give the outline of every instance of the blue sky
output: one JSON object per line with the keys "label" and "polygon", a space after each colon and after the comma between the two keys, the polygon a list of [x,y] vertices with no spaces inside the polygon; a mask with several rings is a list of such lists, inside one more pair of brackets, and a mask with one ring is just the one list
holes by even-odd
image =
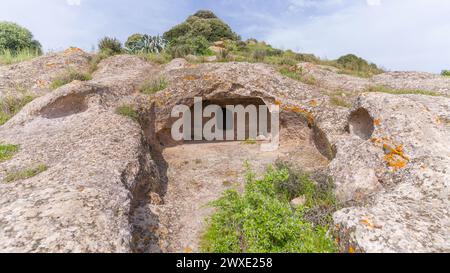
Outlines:
{"label": "blue sky", "polygon": [[211,9],[245,39],[251,37],[266,41],[280,48],[315,54],[321,57],[332,59],[348,53],[355,53],[390,70],[411,70],[439,72],[443,69],[450,69],[450,0],[276,0],[270,1],[252,0],[80,0],[1,0],[0,20],[14,21],[30,29],[47,50],[60,50],[70,46],[77,46],[90,51],[102,36],[115,36],[123,41],[133,33],[161,34],[199,9]]}

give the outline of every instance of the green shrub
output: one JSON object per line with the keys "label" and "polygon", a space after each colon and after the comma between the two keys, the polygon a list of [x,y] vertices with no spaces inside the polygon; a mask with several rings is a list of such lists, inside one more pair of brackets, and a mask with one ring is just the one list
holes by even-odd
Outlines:
{"label": "green shrub", "polygon": [[159,91],[163,90],[168,87],[168,83],[166,79],[162,77],[157,77],[159,78],[152,79],[148,81],[146,81],[141,85],[140,90],[141,93],[149,95],[156,93]]}
{"label": "green shrub", "polygon": [[263,62],[265,59],[267,55],[266,51],[264,50],[256,49],[258,50],[253,51],[252,55],[252,59],[257,62]]}
{"label": "green shrub", "polygon": [[137,43],[141,41],[144,35],[142,34],[137,33],[128,37],[126,42],[125,43],[125,47],[129,49],[134,48],[137,44]]}
{"label": "green shrub", "polygon": [[121,42],[118,39],[109,37],[103,37],[99,42],[98,47],[100,51],[101,52],[105,52],[110,55],[121,54],[123,50]]}
{"label": "green shrub", "polygon": [[139,115],[137,111],[135,110],[133,106],[129,105],[123,105],[116,108],[116,113],[123,116],[130,118],[135,121],[138,121],[139,119]]}
{"label": "green shrub", "polygon": [[18,152],[19,148],[19,146],[17,145],[6,144],[1,144],[0,147],[0,162],[3,162],[10,159]]}
{"label": "green shrub", "polygon": [[45,164],[41,164],[34,167],[33,167],[17,171],[9,172],[8,171],[5,178],[5,182],[9,183],[15,181],[27,179],[35,176],[47,170],[48,168]]}
{"label": "green shrub", "polygon": [[239,40],[239,36],[235,34],[227,24],[222,21],[210,11],[200,11],[190,17],[184,22],[165,32],[163,37],[169,42],[170,53],[174,56],[185,56],[189,54],[196,54],[203,55],[211,43],[220,40]]}
{"label": "green shrub", "polygon": [[84,81],[88,81],[92,79],[92,76],[88,73],[80,72],[72,69],[68,69],[65,73],[61,74],[51,83],[50,88],[54,90],[75,80]]}
{"label": "green shrub", "polygon": [[34,97],[29,95],[25,95],[20,97],[8,96],[1,99],[0,100],[0,125],[1,125],[5,124],[8,120],[18,113],[23,107],[34,99]]}
{"label": "green shrub", "polygon": [[450,70],[443,70],[441,73],[442,76],[450,76]]}
{"label": "green shrub", "polygon": [[12,54],[16,54],[24,50],[29,50],[38,54],[42,54],[42,49],[41,45],[38,41],[34,40],[31,32],[25,28],[22,27],[17,24],[10,22],[0,22],[0,52],[7,50],[11,52]]}
{"label": "green shrub", "polygon": [[363,77],[370,77],[377,74],[383,73],[383,70],[379,69],[375,64],[369,63],[365,60],[353,54],[349,54],[339,58],[335,61],[338,68],[343,69],[339,72],[343,74],[348,74]]}
{"label": "green shrub", "polygon": [[[227,253],[276,253],[337,252],[337,246],[331,235],[327,225],[321,226],[308,221],[306,217],[310,211],[326,205],[331,207],[335,207],[333,199],[328,196],[333,196],[329,191],[328,187],[322,187],[313,182],[308,175],[304,173],[297,175],[286,167],[277,167],[276,169],[270,168],[264,175],[263,179],[256,179],[252,172],[248,172],[244,192],[240,193],[236,190],[227,190],[220,199],[211,204],[217,209],[208,221],[209,225],[202,239],[201,247],[204,252]],[[295,194],[304,194],[307,198],[307,204],[295,209],[290,206],[289,201],[291,196]],[[331,216],[327,214],[322,216],[327,218]]]}

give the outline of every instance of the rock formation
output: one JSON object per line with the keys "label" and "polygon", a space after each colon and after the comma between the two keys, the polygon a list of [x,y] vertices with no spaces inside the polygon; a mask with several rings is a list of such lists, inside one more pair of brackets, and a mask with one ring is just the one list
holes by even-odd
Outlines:
{"label": "rock formation", "polygon": [[[80,70],[88,69],[89,54],[66,51],[19,64],[0,68],[0,94],[5,94],[18,84],[32,90],[38,97],[0,128],[0,142],[20,145],[19,152],[10,160],[0,163],[0,181],[10,172],[39,164],[48,166],[47,170],[31,178],[10,183],[0,183],[0,252],[165,252],[160,237],[169,231],[152,228],[167,208],[155,213],[154,206],[163,206],[167,178],[163,149],[179,144],[170,141],[171,109],[178,104],[192,105],[194,95],[213,102],[252,100],[258,103],[279,105],[281,109],[281,154],[275,155],[314,168],[304,160],[308,157],[322,168],[326,168],[335,181],[337,197],[346,207],[335,213],[334,218],[342,246],[365,252],[444,252],[450,250],[449,186],[450,176],[450,98],[419,95],[393,95],[381,93],[363,93],[368,86],[381,84],[398,88],[418,88],[449,95],[448,80],[441,77],[411,73],[388,73],[369,79],[355,78],[309,64],[299,64],[321,81],[320,85],[309,85],[284,77],[269,65],[244,63],[219,63],[191,64],[183,59],[176,59],[164,66],[153,64],[135,56],[119,55],[102,61],[90,82],[75,81],[50,92],[47,84],[69,65]],[[351,109],[332,105],[328,92],[342,88],[354,93],[355,101]],[[156,77],[164,77],[169,83],[168,87],[152,96],[139,93],[139,86]],[[116,108],[122,105],[134,105],[140,117],[135,120],[116,114]]]}

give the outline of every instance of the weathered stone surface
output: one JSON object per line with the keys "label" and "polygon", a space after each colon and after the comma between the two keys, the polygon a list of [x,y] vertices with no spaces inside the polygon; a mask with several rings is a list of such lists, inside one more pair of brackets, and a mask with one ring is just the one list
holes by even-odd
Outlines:
{"label": "weathered stone surface", "polygon": [[0,66],[0,98],[9,95],[17,96],[25,92],[28,94],[36,95],[40,95],[44,94],[50,90],[50,85],[55,78],[69,69],[71,69],[82,72],[86,72],[89,68],[89,63],[91,55],[75,48],[71,48],[63,52],[45,55],[26,62],[5,66]]}
{"label": "weathered stone surface", "polygon": [[[42,95],[30,103],[19,113],[0,128],[0,142],[20,145],[20,151],[10,160],[0,164],[0,252],[150,252],[173,251],[193,246],[195,239],[185,235],[198,234],[208,212],[201,207],[200,202],[217,198],[220,192],[233,184],[242,170],[235,171],[243,160],[250,159],[257,164],[256,169],[260,170],[278,158],[291,160],[296,166],[312,170],[327,168],[336,183],[336,195],[347,207],[335,213],[334,218],[344,245],[366,252],[450,252],[449,188],[450,174],[450,99],[443,97],[374,93],[360,94],[369,86],[382,84],[400,89],[422,89],[447,94],[446,79],[432,75],[386,73],[368,80],[340,74],[336,69],[300,64],[304,72],[316,76],[319,84],[309,85],[284,77],[269,65],[231,62],[221,63],[189,64],[185,59],[176,59],[164,66],[155,65],[133,56],[121,55],[103,60],[89,82],[75,81],[49,93],[47,87],[35,87],[36,81],[42,79],[49,81],[69,65],[87,69],[89,54],[71,50],[9,67],[0,67],[0,93],[18,82]],[[249,100],[254,103],[279,105],[281,110],[281,147],[276,153],[263,153],[254,147],[233,143],[212,144],[199,147],[174,146],[164,141],[172,122],[170,115],[173,106],[180,104],[192,105],[195,95],[212,102]],[[31,178],[9,183],[3,181],[8,172],[28,168],[37,164],[45,164],[49,169]],[[140,94],[138,90],[143,82],[157,76],[167,79],[168,87],[152,95]],[[351,109],[331,105],[328,95],[341,90],[351,93],[356,100]],[[125,104],[134,105],[139,112],[139,122],[116,114],[116,108]],[[45,68],[46,63],[58,62],[54,70]],[[198,158],[213,151],[204,162]],[[168,244],[167,237],[176,238],[176,243]],[[189,163],[179,154],[188,153]],[[172,166],[167,169],[165,158]],[[24,72],[30,67],[33,73]],[[168,187],[166,182],[176,182]]]}
{"label": "weathered stone surface", "polygon": [[[330,165],[330,171],[335,180],[337,197],[344,201],[358,201],[360,205],[341,210],[334,215],[334,219],[341,232],[349,234],[356,247],[362,251],[373,252],[446,252],[450,250],[450,194],[449,190],[450,182],[450,99],[418,95],[405,95],[399,96],[377,93],[361,95],[353,107],[354,111],[367,111],[371,119],[363,115],[349,122],[360,128],[360,134],[353,133],[343,137],[336,143],[337,155]],[[361,124],[373,122],[374,128],[370,130],[371,126]]]}
{"label": "weathered stone surface", "polygon": [[[133,94],[138,78],[147,73],[153,66],[134,57],[126,56],[117,56],[104,61],[91,82],[73,82],[31,102],[16,116],[0,129],[0,141],[20,145],[20,150],[12,160],[1,163],[0,181],[0,221],[2,228],[0,232],[0,252],[129,252],[134,250],[134,240],[142,236],[135,231],[133,220],[134,210],[142,197],[138,195],[155,189],[158,173],[152,160],[146,139],[138,123],[114,113],[115,106],[119,104],[122,98]],[[34,177],[24,180],[8,183],[2,181],[8,171],[28,168],[35,164],[44,164],[48,166],[48,170]]]}

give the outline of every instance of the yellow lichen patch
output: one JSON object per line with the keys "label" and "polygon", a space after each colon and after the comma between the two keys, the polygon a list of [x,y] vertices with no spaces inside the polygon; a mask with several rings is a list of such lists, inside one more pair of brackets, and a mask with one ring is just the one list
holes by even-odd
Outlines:
{"label": "yellow lichen patch", "polygon": [[277,100],[275,100],[274,103],[275,105],[280,106],[282,105],[281,101]]}
{"label": "yellow lichen patch", "polygon": [[307,120],[309,125],[314,125],[315,121],[314,117],[312,113],[305,109],[303,109],[297,106],[286,106],[282,108],[284,109],[282,110],[290,111],[301,114],[306,117]]}
{"label": "yellow lichen patch", "polygon": [[380,138],[371,138],[371,142],[376,143],[374,144],[379,144],[383,142],[384,141]]}
{"label": "yellow lichen patch", "polygon": [[57,65],[54,63],[47,63],[44,65],[48,68],[53,68]]}
{"label": "yellow lichen patch", "polygon": [[75,47],[71,47],[67,49],[64,52],[64,54],[68,55],[71,54],[79,52],[83,52],[83,50],[79,48]]}
{"label": "yellow lichen patch", "polygon": [[352,254],[356,253],[355,249],[351,246],[348,248],[348,253]]}
{"label": "yellow lichen patch", "polygon": [[183,76],[183,80],[190,81],[196,80],[198,78],[196,76],[192,75],[188,75],[184,77]]}
{"label": "yellow lichen patch", "polygon": [[385,143],[383,146],[383,148],[386,154],[384,157],[384,159],[390,167],[394,168],[395,169],[400,169],[406,167],[407,163],[409,162],[409,158],[405,155],[403,149],[403,145],[398,145],[397,147],[393,148],[389,145]]}
{"label": "yellow lichen patch", "polygon": [[374,122],[375,127],[376,126],[380,126],[381,124],[381,119],[375,119]]}
{"label": "yellow lichen patch", "polygon": [[208,75],[205,75],[203,76],[203,80],[207,80],[208,81],[213,80],[216,78],[214,76],[210,75],[206,74]]}

